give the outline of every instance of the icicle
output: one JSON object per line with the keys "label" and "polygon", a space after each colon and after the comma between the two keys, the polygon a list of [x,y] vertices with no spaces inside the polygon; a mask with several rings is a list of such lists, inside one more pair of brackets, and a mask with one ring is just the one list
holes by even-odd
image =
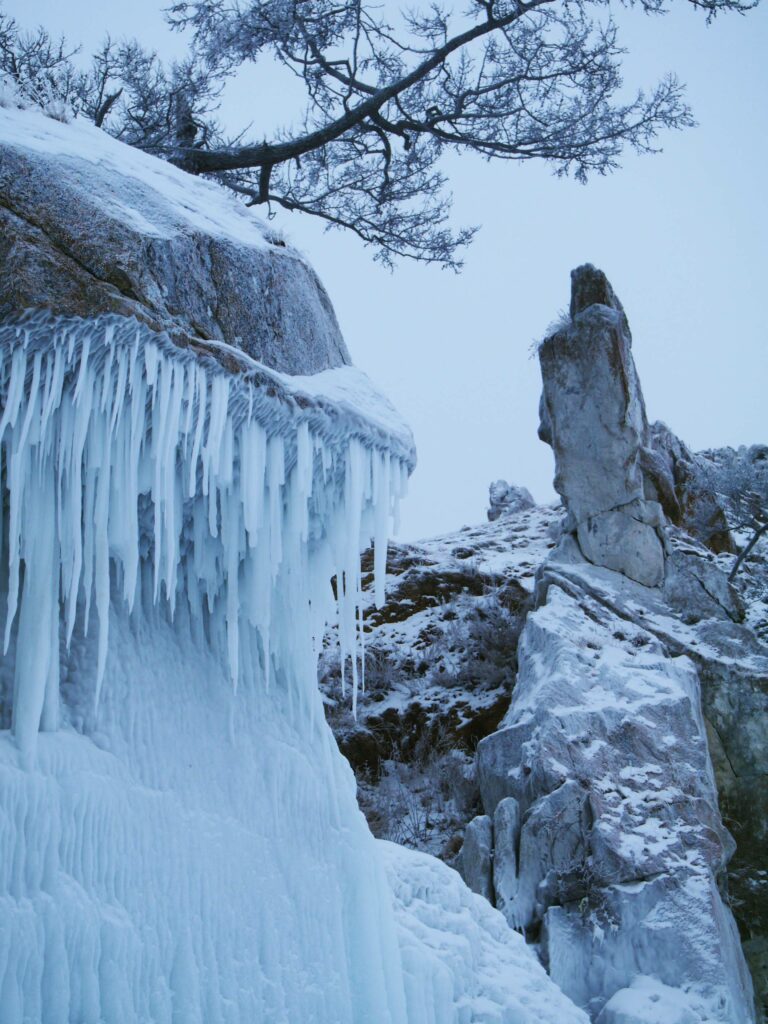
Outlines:
{"label": "icicle", "polygon": [[385,453],[376,453],[373,457],[373,501],[375,513],[374,560],[374,596],[376,608],[381,608],[384,603],[384,596],[387,552],[390,487],[390,459]]}
{"label": "icicle", "polygon": [[[382,603],[388,526],[408,476],[407,450],[400,455],[377,437],[374,448],[359,424],[347,433],[321,409],[301,404],[298,411],[250,377],[239,378],[124,317],[60,321],[38,313],[22,326],[0,326],[0,443],[4,455],[0,488],[8,491],[8,516],[0,508],[0,557],[5,559],[8,582],[4,650],[17,630],[12,731],[27,754],[39,729],[56,729],[59,713],[60,635],[68,647],[75,632],[88,630],[92,604],[99,623],[93,697],[97,711],[108,666],[110,601],[120,599],[148,615],[150,601],[172,622],[180,596],[179,623],[215,649],[227,665],[233,686],[260,675],[266,688],[279,679],[295,712],[315,706],[307,697],[326,621],[337,609],[343,678],[350,659],[354,710],[365,667],[359,551],[373,536],[377,603]],[[336,602],[328,581],[336,573]]]}
{"label": "icicle", "polygon": [[54,523],[50,512],[54,499],[52,474],[33,473],[29,481],[31,523],[25,538],[24,550],[25,572],[17,639],[12,720],[12,729],[23,754],[28,757],[34,752],[37,733],[40,727],[53,660],[59,653],[52,650],[53,627],[52,620],[58,621],[58,607],[51,583],[55,570],[54,558],[55,550]]}
{"label": "icicle", "polygon": [[273,581],[278,573],[282,556],[282,519],[283,515],[282,496],[282,490],[285,480],[285,454],[283,438],[279,435],[275,435],[269,439],[267,453],[267,483],[269,492],[271,559],[271,572]]}
{"label": "icicle", "polygon": [[93,533],[95,553],[95,588],[96,606],[99,622],[99,630],[95,698],[95,707],[98,707],[106,663],[108,643],[110,586],[110,566],[109,559],[108,526],[110,482],[110,466],[108,458],[103,458],[96,484]]}
{"label": "icicle", "polygon": [[263,501],[264,480],[266,464],[266,448],[267,440],[265,431],[256,423],[249,420],[243,430],[241,438],[241,489],[243,504],[244,525],[248,535],[249,547],[255,547],[260,521],[260,512]]}

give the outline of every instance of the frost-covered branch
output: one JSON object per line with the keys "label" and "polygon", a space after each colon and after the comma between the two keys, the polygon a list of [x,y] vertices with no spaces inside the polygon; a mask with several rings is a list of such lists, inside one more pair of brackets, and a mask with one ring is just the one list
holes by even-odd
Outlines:
{"label": "frost-covered branch", "polygon": [[768,448],[755,446],[751,449],[741,449],[735,452],[727,449],[705,453],[700,461],[704,483],[723,500],[730,531],[746,535],[746,539],[735,559],[729,575],[729,580],[733,580],[758,543],[768,532]]}
{"label": "frost-covered branch", "polygon": [[[660,133],[694,124],[680,84],[672,74],[648,90],[626,93],[621,75],[622,50],[608,0],[474,0],[463,12],[432,2],[402,13],[362,0],[180,0],[169,9],[170,24],[192,37],[190,59],[167,69],[137,44],[106,43],[78,85],[78,109],[121,139],[165,157],[192,173],[214,176],[255,205],[277,206],[319,217],[328,226],[353,230],[387,265],[400,255],[457,269],[474,229],[454,229],[450,224],[451,195],[440,162],[446,154],[474,152],[488,160],[544,161],[559,175],[572,175],[578,180],[615,170],[626,149],[648,154],[658,150]],[[307,101],[290,124],[268,136],[227,138],[212,117],[221,86],[245,65],[270,60],[304,84]],[[711,17],[723,11],[746,12],[753,0],[688,0]],[[664,0],[635,0],[649,14],[665,14]]]}

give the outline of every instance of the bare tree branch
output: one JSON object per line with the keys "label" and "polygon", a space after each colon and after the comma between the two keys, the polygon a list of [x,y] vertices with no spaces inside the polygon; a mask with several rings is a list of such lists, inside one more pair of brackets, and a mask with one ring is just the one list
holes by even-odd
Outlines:
{"label": "bare tree branch", "polygon": [[[76,73],[62,42],[56,45],[43,29],[25,41],[12,21],[0,19],[0,69],[31,91],[53,95],[122,140],[163,157],[192,173],[211,175],[251,204],[302,212],[320,218],[327,226],[348,228],[376,250],[374,257],[389,265],[400,255],[459,270],[461,253],[475,229],[450,229],[451,197],[439,168],[444,154],[475,152],[485,159],[547,162],[555,173],[582,180],[615,170],[625,149],[655,153],[660,132],[694,125],[679,82],[671,74],[648,91],[627,98],[621,76],[622,50],[607,0],[471,0],[463,13],[429,0],[402,14],[370,0],[179,0],[168,12],[172,26],[191,35],[190,58],[167,67],[137,43],[105,41],[86,72]],[[222,85],[244,66],[267,58],[305,84],[306,105],[291,125],[268,136],[226,138],[213,117]],[[749,10],[753,0],[688,0],[711,20],[717,12]],[[629,0],[650,14],[664,14],[664,0]]]}

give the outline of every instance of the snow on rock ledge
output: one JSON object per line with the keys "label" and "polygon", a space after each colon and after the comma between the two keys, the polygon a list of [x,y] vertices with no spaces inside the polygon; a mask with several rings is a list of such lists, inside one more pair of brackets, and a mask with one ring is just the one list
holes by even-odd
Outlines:
{"label": "snow on rock ledge", "polygon": [[[8,592],[4,644],[7,652],[18,613],[12,727],[23,751],[32,751],[39,728],[55,728],[58,718],[59,660],[59,594],[63,602],[65,646],[71,642],[82,597],[83,631],[87,635],[92,603],[100,620],[95,701],[96,705],[106,664],[111,573],[129,611],[139,597],[142,544],[151,552],[153,603],[163,596],[172,618],[181,599],[197,628],[219,628],[226,637],[226,656],[235,687],[254,653],[241,647],[242,626],[256,628],[267,686],[280,650],[270,643],[273,612],[286,597],[313,610],[309,636],[320,637],[328,609],[319,596],[333,573],[347,582],[339,594],[345,651],[355,636],[361,538],[377,537],[377,547],[386,551],[387,521],[414,461],[408,433],[382,399],[372,403],[372,423],[352,402],[373,395],[356,372],[346,405],[329,408],[322,398],[322,381],[313,381],[314,397],[264,369],[234,378],[212,360],[204,362],[134,321],[113,316],[87,321],[37,315],[0,328],[2,414],[0,440],[4,446],[8,499]],[[20,585],[20,562],[25,566],[23,589]]]}
{"label": "snow on rock ledge", "polygon": [[212,339],[226,341],[273,368],[290,373],[312,373],[351,362],[330,301],[310,265],[224,189],[120,142],[84,121],[62,124],[34,110],[0,109],[0,266],[0,308],[5,316],[43,307],[59,315],[91,316],[109,313],[133,316],[157,330],[165,330],[180,344]]}

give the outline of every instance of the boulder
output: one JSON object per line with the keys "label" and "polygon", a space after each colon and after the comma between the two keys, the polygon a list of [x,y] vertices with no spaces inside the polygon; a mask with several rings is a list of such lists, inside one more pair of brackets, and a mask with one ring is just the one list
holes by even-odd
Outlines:
{"label": "boulder", "polygon": [[0,110],[0,267],[0,316],[9,317],[33,308],[45,308],[56,314],[92,317],[106,312],[135,317],[156,330],[165,330],[181,346],[204,341],[224,341],[274,369],[293,374],[309,374],[351,362],[329,299],[311,266],[221,188],[121,144],[93,126],[78,122],[63,126],[40,113]]}
{"label": "boulder", "polygon": [[504,514],[512,514],[535,507],[535,502],[529,491],[523,487],[509,484],[504,480],[497,480],[489,486],[489,508],[486,516],[491,523]]}

